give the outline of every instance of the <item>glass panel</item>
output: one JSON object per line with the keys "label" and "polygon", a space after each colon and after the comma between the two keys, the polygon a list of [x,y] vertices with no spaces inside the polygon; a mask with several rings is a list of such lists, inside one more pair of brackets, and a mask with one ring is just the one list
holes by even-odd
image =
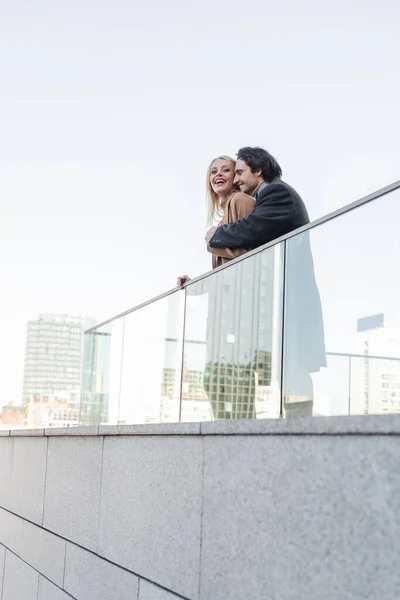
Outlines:
{"label": "glass panel", "polygon": [[178,292],[126,315],[125,325],[119,418],[120,424],[179,422],[179,402],[181,379],[184,294]]}
{"label": "glass panel", "polygon": [[277,246],[217,272],[198,282],[186,287],[186,304],[181,421],[201,421],[213,419],[232,419],[278,417],[280,410],[280,370],[283,245]]}
{"label": "glass panel", "polygon": [[[313,416],[334,416],[350,414],[350,398],[351,366],[349,357],[326,353],[327,367],[312,375],[314,392]],[[290,407],[290,403],[286,407],[285,416],[294,416],[294,407]]]}
{"label": "glass panel", "polygon": [[116,424],[118,419],[123,340],[124,330],[124,318],[122,317],[89,333],[85,334],[81,400],[80,423],[85,425]]}
{"label": "glass panel", "polygon": [[[389,400],[397,396],[381,395],[380,389],[395,393],[391,388],[382,388],[382,377],[385,373],[372,356],[400,359],[400,298],[398,280],[398,262],[400,254],[400,237],[397,232],[400,215],[400,192],[396,190],[389,194],[287,241],[287,266],[286,289],[284,387],[285,405],[294,404],[297,410],[286,414],[311,414],[315,398],[314,414],[316,414],[317,397],[312,384],[320,397],[335,397],[334,404],[330,404],[329,414],[348,414],[349,406],[343,401],[343,394],[332,394],[332,384],[337,376],[337,361],[328,360],[325,368],[326,356],[337,354],[351,359],[351,376],[350,411],[355,414],[373,413],[395,409],[396,403]],[[336,384],[344,389],[344,381]],[[345,362],[341,368],[344,377]]]}

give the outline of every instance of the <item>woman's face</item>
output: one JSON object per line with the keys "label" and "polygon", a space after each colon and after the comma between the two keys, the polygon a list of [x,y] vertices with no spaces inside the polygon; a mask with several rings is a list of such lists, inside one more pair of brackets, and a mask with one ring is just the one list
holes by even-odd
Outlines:
{"label": "woman's face", "polygon": [[235,165],[231,162],[224,159],[217,159],[212,163],[210,175],[210,183],[213,190],[219,197],[224,197],[232,193],[235,173]]}

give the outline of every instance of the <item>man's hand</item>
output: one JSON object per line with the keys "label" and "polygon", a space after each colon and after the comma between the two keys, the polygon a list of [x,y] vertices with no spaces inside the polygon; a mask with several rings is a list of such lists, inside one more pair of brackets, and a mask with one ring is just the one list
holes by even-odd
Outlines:
{"label": "man's hand", "polygon": [[181,276],[179,276],[177,280],[177,287],[182,290],[184,283],[189,282],[191,278],[189,276],[185,275]]}
{"label": "man's hand", "polygon": [[215,227],[210,228],[206,234],[205,239],[207,245],[214,234],[217,228],[217,226],[213,226]]}

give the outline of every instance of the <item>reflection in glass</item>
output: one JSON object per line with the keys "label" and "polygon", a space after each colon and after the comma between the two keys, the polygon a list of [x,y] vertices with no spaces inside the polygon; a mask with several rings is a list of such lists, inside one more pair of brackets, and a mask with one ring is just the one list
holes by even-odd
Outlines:
{"label": "reflection in glass", "polygon": [[400,413],[400,358],[391,357],[351,354],[327,353],[327,369],[323,370],[314,377],[314,416],[356,415],[371,414],[387,414]]}
{"label": "reflection in glass", "polygon": [[[314,414],[319,414],[317,406],[321,398],[330,398],[330,414],[379,414],[385,412],[397,412],[397,364],[400,357],[400,289],[397,276],[400,251],[400,237],[397,232],[400,215],[400,190],[395,190],[374,201],[312,229],[306,234],[299,234],[287,240],[287,304],[285,312],[285,352],[284,375],[287,415],[292,394],[314,398]],[[323,330],[328,360],[327,372],[318,370],[324,365],[322,323],[319,295],[321,299],[323,315]],[[313,375],[315,394],[306,383],[307,371]],[[346,404],[344,393],[348,386]],[[312,260],[315,266],[316,285]],[[306,242],[302,251],[302,241]]]}
{"label": "reflection in glass", "polygon": [[183,312],[184,294],[176,292],[125,316],[125,322],[120,400],[118,422],[122,424],[173,422],[179,422],[179,398],[181,378],[182,354]]}
{"label": "reflection in glass", "polygon": [[280,372],[281,316],[282,294],[282,251],[279,245],[217,272],[187,287],[184,348],[184,362],[181,417],[183,421],[219,419],[237,419],[262,418],[279,415],[280,399],[279,386]]}
{"label": "reflection in glass", "polygon": [[327,353],[326,357],[327,363],[327,368],[322,369],[317,373],[313,374],[314,399],[313,410],[313,416],[328,416],[345,415],[349,414],[350,410],[351,388],[350,390],[351,376],[351,361],[347,355],[338,355]]}
{"label": "reflection in glass", "polygon": [[286,250],[287,259],[285,305],[284,381],[283,386],[285,416],[309,416],[313,415],[314,388],[311,373],[318,373],[322,367],[326,366],[324,331],[321,302],[315,278],[313,259],[310,246],[309,231],[297,235],[287,241]]}
{"label": "reflection in glass", "polygon": [[82,371],[80,418],[80,423],[84,425],[93,425],[108,424],[110,420],[110,361],[113,323],[111,323],[84,335],[84,347]]}

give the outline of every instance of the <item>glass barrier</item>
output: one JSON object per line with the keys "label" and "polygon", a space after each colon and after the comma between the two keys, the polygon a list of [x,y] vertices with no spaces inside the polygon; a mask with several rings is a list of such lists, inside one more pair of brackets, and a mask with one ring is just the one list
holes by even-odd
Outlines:
{"label": "glass barrier", "polygon": [[117,424],[119,407],[123,344],[124,334],[124,316],[111,322],[89,333],[85,334],[81,390],[80,425],[86,425]]}
{"label": "glass barrier", "polygon": [[186,288],[186,300],[182,387],[181,421],[197,421],[219,419],[240,419],[278,417],[280,410],[281,349],[284,246],[280,244],[208,276]]}
{"label": "glass barrier", "polygon": [[80,421],[86,424],[113,423],[141,423],[306,416],[400,413],[400,308],[397,276],[400,247],[397,225],[400,215],[399,188],[373,202],[368,203],[217,271],[187,285],[184,292],[176,291],[88,333],[85,346]]}
{"label": "glass barrier", "polygon": [[[54,365],[54,349],[46,338],[41,341],[45,367],[35,379],[39,391],[19,405],[9,404],[2,409],[0,429],[88,425],[153,423],[310,416],[356,415],[400,413],[400,288],[398,282],[400,247],[398,224],[400,220],[400,183],[387,193],[382,189],[373,201],[361,203],[263,250],[239,260],[186,285],[184,291],[173,291],[85,333],[83,359],[79,337],[73,338],[68,352],[59,352]],[[54,373],[68,383],[64,389],[50,395],[40,390],[39,382],[55,377]],[[69,358],[71,350],[81,363],[81,387],[70,389],[66,375],[80,370]]]}
{"label": "glass barrier", "polygon": [[286,243],[285,309],[284,316],[284,400],[283,407],[285,416],[311,415],[372,414],[399,412],[400,387],[397,390],[400,353],[400,290],[398,280],[398,270],[400,251],[400,237],[397,232],[400,218],[400,193],[398,189],[378,199],[289,239]]}
{"label": "glass barrier", "polygon": [[327,416],[377,414],[387,414],[400,412],[400,358],[394,358],[333,353],[326,352],[327,368],[322,370],[313,376],[314,390],[314,416]]}
{"label": "glass barrier", "polygon": [[[326,357],[327,368],[323,368],[318,372],[312,374],[313,389],[314,393],[313,406],[313,416],[337,416],[350,414],[351,396],[351,367],[350,358],[345,355],[338,355],[327,352]],[[290,406],[287,406],[289,415],[285,412],[285,416],[290,416]]]}
{"label": "glass barrier", "polygon": [[130,424],[179,421],[179,412],[181,383],[184,294],[177,292],[112,321],[86,334],[85,339],[82,384],[80,424],[85,425],[114,424]]}
{"label": "glass barrier", "polygon": [[184,294],[178,292],[156,301],[126,315],[125,318],[118,423],[124,424],[179,422],[179,411],[182,364],[182,349]]}

